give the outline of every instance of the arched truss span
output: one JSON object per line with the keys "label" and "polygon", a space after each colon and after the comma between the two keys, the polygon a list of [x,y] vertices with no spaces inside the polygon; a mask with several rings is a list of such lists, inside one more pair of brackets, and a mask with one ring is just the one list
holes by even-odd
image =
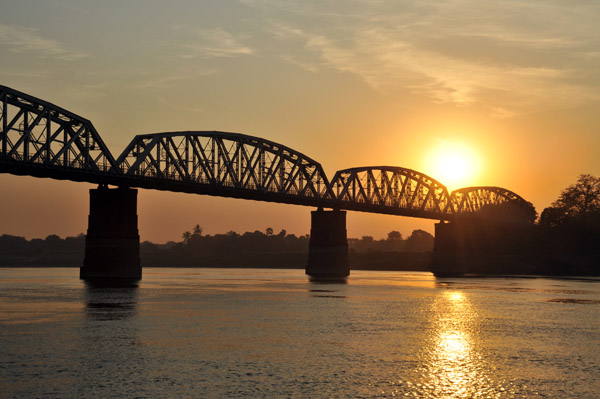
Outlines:
{"label": "arched truss span", "polygon": [[18,174],[97,182],[101,182],[108,176],[121,174],[115,160],[90,121],[45,101],[4,86],[0,86],[0,171]]}
{"label": "arched truss span", "polygon": [[410,169],[386,166],[354,168],[338,171],[330,184],[320,164],[300,153],[278,143],[242,134],[218,132],[172,132],[136,136],[116,161],[90,121],[45,101],[0,85],[0,172],[113,185],[147,188],[342,209],[444,220],[454,219],[457,215],[478,213],[490,217],[516,216],[521,219],[535,217],[533,206],[511,191],[497,187],[468,187],[449,193],[446,187],[431,177]]}
{"label": "arched truss span", "polygon": [[477,213],[494,208],[500,211],[493,214],[499,217],[508,217],[520,215],[526,215],[529,209],[531,209],[531,204],[515,193],[509,190],[499,187],[484,186],[480,187],[467,187],[453,191],[450,196],[453,208],[456,214],[462,214]]}
{"label": "arched truss span", "polygon": [[261,200],[314,205],[316,200],[329,200],[331,195],[327,178],[320,164],[308,157],[283,145],[259,138],[241,134],[212,131],[186,131],[140,135],[136,136],[120,156],[117,161],[126,177],[130,179],[134,185],[145,187]]}
{"label": "arched truss span", "polygon": [[338,171],[332,180],[331,185],[335,199],[346,204],[343,208],[373,212],[439,219],[448,219],[451,212],[450,205],[450,198],[447,188],[436,180],[422,173],[406,168],[387,166],[354,168]]}

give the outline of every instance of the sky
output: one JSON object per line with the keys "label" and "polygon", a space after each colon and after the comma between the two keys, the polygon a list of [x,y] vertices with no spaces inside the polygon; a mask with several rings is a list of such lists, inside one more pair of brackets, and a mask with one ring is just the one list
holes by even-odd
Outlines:
{"label": "sky", "polygon": [[[304,1],[272,0],[170,1],[0,0],[0,83],[55,104],[91,120],[116,158],[136,134],[186,130],[221,130],[257,136],[286,145],[320,162],[330,178],[337,170],[361,166],[390,165],[418,170],[446,184],[449,189],[480,185],[507,187],[532,203],[540,213],[582,172],[600,176],[600,5],[599,1],[515,0],[435,0]],[[311,208],[186,194],[140,190],[138,205],[140,239],[158,242],[181,239],[182,233],[199,223],[206,234],[274,229],[302,235],[309,233]],[[86,232],[90,184],[48,180],[1,174],[0,233],[34,238],[55,234],[65,236]],[[384,238],[391,229],[406,235],[418,228],[432,232],[435,221],[351,212],[347,216],[348,236]],[[465,158],[468,172],[452,183],[437,176],[449,168],[440,165],[441,157]]]}

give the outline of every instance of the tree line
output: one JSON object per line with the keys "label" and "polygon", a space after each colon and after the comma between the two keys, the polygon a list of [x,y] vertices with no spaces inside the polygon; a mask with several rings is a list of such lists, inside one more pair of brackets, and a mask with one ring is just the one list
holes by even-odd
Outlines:
{"label": "tree line", "polygon": [[[141,249],[143,266],[161,266],[170,263],[183,267],[243,267],[247,266],[260,267],[305,268],[307,260],[310,236],[289,234],[284,229],[277,233],[270,227],[262,231],[247,232],[242,234],[232,231],[224,234],[204,235],[200,225],[195,225],[192,230],[183,233],[180,242],[172,242],[161,245],[144,242]],[[422,230],[416,230],[405,240],[398,231],[392,231],[384,239],[376,240],[371,236],[348,239],[350,261],[351,267],[369,268],[369,262],[387,270],[395,268],[415,268],[425,270],[433,248],[434,236]]]}
{"label": "tree line", "polygon": [[[196,224],[191,230],[183,233],[179,242],[171,241],[164,244],[158,244],[147,241],[141,243],[140,250],[142,265],[148,267],[279,267],[303,268],[306,266],[310,236],[289,234],[284,229],[275,234],[272,228],[261,231],[246,232],[241,234],[231,231],[224,234],[205,235],[200,225]],[[422,230],[414,230],[406,240],[399,231],[392,231],[383,239],[377,240],[370,236],[348,239],[351,266],[389,270],[397,269],[426,270],[433,247],[433,236]],[[85,250],[85,234],[74,237],[61,238],[54,234],[42,239],[28,240],[24,238],[5,234],[0,237],[0,266],[55,266],[76,267],[81,266]]]}

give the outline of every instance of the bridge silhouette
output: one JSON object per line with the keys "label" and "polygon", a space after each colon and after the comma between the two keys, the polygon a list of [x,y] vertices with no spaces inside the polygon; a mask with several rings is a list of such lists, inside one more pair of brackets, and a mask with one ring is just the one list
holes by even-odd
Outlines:
{"label": "bridge silhouette", "polygon": [[[4,86],[0,86],[0,173],[4,173],[94,183],[104,188],[109,185],[125,188],[143,188],[291,204],[333,209],[338,212],[346,210],[424,218],[442,221],[452,221],[459,215],[478,213],[487,207],[495,206],[508,214],[524,210],[529,203],[512,191],[498,187],[468,187],[450,192],[441,182],[415,170],[392,166],[357,167],[338,171],[330,181],[320,163],[293,149],[265,139],[242,134],[213,131],[187,131],[137,135],[116,159],[89,120],[43,100]],[[336,230],[339,220],[326,222],[322,240],[330,240],[328,230]],[[98,202],[110,202],[114,208],[116,203],[104,196]],[[345,238],[345,212],[342,231]],[[136,199],[132,199],[134,214]],[[90,230],[93,217],[90,210]],[[105,218],[109,209],[102,212]],[[137,217],[134,228],[137,233]]]}

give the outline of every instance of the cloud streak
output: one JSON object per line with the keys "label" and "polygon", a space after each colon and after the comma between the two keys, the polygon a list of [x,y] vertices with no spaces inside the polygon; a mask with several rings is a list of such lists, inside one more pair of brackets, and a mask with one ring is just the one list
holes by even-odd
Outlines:
{"label": "cloud streak", "polygon": [[165,88],[168,88],[173,86],[173,85],[183,81],[194,80],[203,77],[213,75],[219,72],[215,69],[206,69],[204,70],[196,70],[189,72],[181,71],[176,74],[168,75],[142,81],[135,86],[138,89]]}
{"label": "cloud streak", "polygon": [[37,30],[23,27],[0,25],[0,45],[5,47],[10,51],[14,53],[27,53],[36,55],[42,58],[49,58],[66,61],[72,61],[87,57],[87,54],[69,49],[61,42],[41,36]]}
{"label": "cloud streak", "polygon": [[256,51],[252,48],[242,44],[243,36],[237,36],[221,28],[197,30],[193,32],[195,36],[192,41],[184,45],[185,51],[182,58],[213,57],[234,57],[252,55]]}
{"label": "cloud streak", "polygon": [[[600,8],[592,3],[574,7],[558,2],[517,0],[482,2],[472,0],[407,2],[379,0],[376,7],[369,7],[366,2],[355,0],[342,10],[329,3],[327,25],[322,24],[317,2],[303,2],[300,7],[284,0],[281,10],[268,29],[274,39],[290,44],[302,38],[304,47],[292,57],[286,54],[282,58],[307,70],[316,71],[327,68],[356,75],[377,91],[395,96],[409,93],[426,96],[435,102],[461,105],[484,104],[494,116],[505,117],[543,106],[570,106],[600,99],[598,82],[582,78],[593,66],[599,31],[595,22],[600,16]],[[244,0],[244,4],[267,11],[277,7],[271,0]],[[308,53],[314,56],[307,62]]]}

